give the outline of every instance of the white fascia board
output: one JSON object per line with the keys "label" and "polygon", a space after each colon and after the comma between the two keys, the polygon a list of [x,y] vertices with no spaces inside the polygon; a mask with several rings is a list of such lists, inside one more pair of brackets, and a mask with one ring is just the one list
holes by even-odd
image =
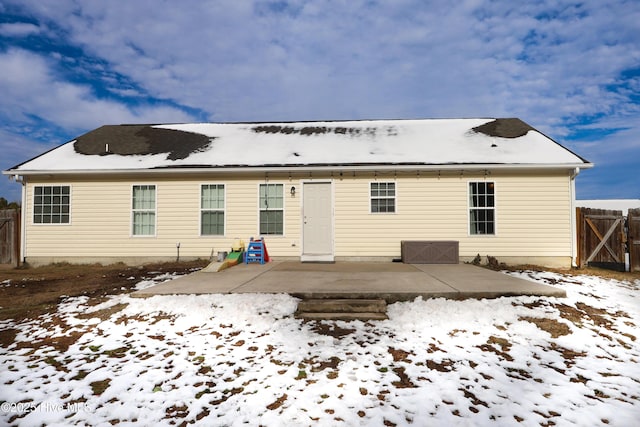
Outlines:
{"label": "white fascia board", "polygon": [[576,168],[585,169],[593,167],[593,163],[580,163],[574,164],[563,163],[559,164],[453,164],[431,165],[395,165],[391,164],[375,165],[338,165],[316,166],[264,166],[252,167],[248,166],[230,167],[201,167],[134,169],[82,170],[10,170],[1,172],[5,175],[23,176],[50,175],[91,175],[98,174],[102,175],[127,174],[182,174],[225,173],[252,173],[275,172],[308,172],[341,171],[347,172],[356,171],[449,171],[453,170],[457,171],[488,170],[505,170],[521,171],[563,169],[572,170]]}

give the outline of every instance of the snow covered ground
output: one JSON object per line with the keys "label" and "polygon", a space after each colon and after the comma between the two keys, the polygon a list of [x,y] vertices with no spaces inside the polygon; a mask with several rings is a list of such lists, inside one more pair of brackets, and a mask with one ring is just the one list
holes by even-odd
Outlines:
{"label": "snow covered ground", "polygon": [[[196,422],[209,426],[264,425],[367,425],[509,425],[632,426],[640,420],[640,345],[637,338],[640,321],[640,279],[634,283],[544,272],[511,273],[567,290],[566,299],[527,297],[457,301],[439,299],[390,304],[388,321],[306,323],[293,317],[297,300],[287,295],[158,296],[143,300],[119,294],[97,305],[86,297],[65,298],[56,312],[24,323],[0,322],[0,330],[16,330],[14,344],[0,350],[0,424],[25,426],[84,425],[178,425]],[[139,283],[139,289],[171,277],[165,276]]]}

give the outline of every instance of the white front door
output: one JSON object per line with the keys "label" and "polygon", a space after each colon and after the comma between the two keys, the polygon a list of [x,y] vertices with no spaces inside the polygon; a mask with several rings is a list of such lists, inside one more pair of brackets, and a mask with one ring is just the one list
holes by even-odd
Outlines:
{"label": "white front door", "polygon": [[307,183],[303,183],[303,200],[302,261],[333,261],[334,257],[333,252],[333,220],[332,185],[328,182],[312,182]]}

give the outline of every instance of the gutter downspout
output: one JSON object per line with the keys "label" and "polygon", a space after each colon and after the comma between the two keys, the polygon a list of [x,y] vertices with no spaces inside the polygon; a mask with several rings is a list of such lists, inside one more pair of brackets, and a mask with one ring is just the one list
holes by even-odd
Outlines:
{"label": "gutter downspout", "polygon": [[26,210],[27,206],[26,203],[26,184],[24,180],[24,176],[19,175],[15,175],[11,177],[16,182],[21,184],[22,188],[21,200],[20,219],[20,259],[19,264],[25,264],[26,248]]}
{"label": "gutter downspout", "polygon": [[571,241],[572,263],[572,267],[576,268],[578,267],[577,252],[577,244],[576,213],[576,195],[575,180],[580,172],[580,168],[576,167],[570,177],[570,184],[571,206],[571,231],[572,237]]}

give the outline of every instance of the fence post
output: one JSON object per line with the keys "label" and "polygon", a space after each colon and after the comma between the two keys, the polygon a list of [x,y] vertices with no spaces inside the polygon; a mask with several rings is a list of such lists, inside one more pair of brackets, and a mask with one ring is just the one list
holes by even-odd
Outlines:
{"label": "fence post", "polygon": [[629,209],[627,218],[628,224],[628,232],[627,243],[629,251],[629,271],[640,271],[640,208],[635,209]]}
{"label": "fence post", "polygon": [[578,210],[577,218],[578,228],[578,235],[579,259],[578,264],[580,268],[584,267],[586,265],[585,261],[587,257],[588,244],[587,239],[587,230],[585,222],[585,216],[591,212],[591,209],[587,208],[577,208]]}
{"label": "fence post", "polygon": [[19,267],[20,257],[20,210],[0,210],[0,264],[9,264],[15,267]]}

